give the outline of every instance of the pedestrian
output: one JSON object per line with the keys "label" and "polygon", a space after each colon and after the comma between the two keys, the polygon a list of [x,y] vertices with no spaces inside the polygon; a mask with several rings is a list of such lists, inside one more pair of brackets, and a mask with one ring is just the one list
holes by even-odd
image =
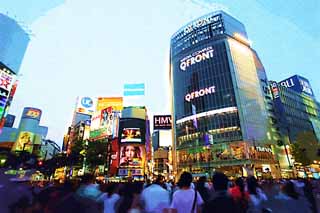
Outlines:
{"label": "pedestrian", "polygon": [[164,209],[169,207],[170,205],[170,196],[169,191],[165,190],[162,186],[164,183],[164,178],[162,175],[158,175],[158,176],[153,184],[143,190],[141,197],[145,207],[145,212],[161,213]]}
{"label": "pedestrian", "polygon": [[196,187],[197,190],[200,194],[204,202],[207,202],[209,200],[210,196],[210,194],[208,186],[206,186],[207,180],[208,179],[204,176],[202,176],[202,178],[201,176],[197,182]]}
{"label": "pedestrian", "polygon": [[296,190],[293,182],[289,181],[286,181],[281,187],[279,194],[275,196],[275,198],[271,203],[273,206],[273,212],[278,213],[311,213],[310,205],[307,200],[302,197]]}
{"label": "pedestrian", "polygon": [[105,192],[98,198],[98,202],[103,202],[103,207],[104,211],[102,212],[107,213],[115,213],[115,206],[116,202],[120,199],[120,197],[118,193],[118,188],[116,184],[114,183],[109,183],[106,187]]}
{"label": "pedestrian", "polygon": [[202,198],[200,194],[195,190],[191,188],[192,178],[192,177],[191,173],[187,172],[183,172],[180,177],[179,181],[178,182],[179,189],[178,190],[174,192],[172,201],[171,206],[171,208],[176,209],[178,213],[187,213],[191,212],[192,213],[201,212],[201,205],[204,203]]}
{"label": "pedestrian", "polygon": [[228,184],[229,180],[225,174],[219,172],[215,172],[212,178],[214,191],[210,198],[204,205],[202,213],[220,212],[227,213],[236,213],[240,212],[238,207],[233,199],[229,194],[227,190],[228,190]]}
{"label": "pedestrian", "polygon": [[118,213],[131,213],[142,212],[143,208],[141,201],[140,193],[141,193],[143,186],[144,185],[137,182],[129,182],[124,185],[120,192],[119,190],[120,196],[120,198],[116,204],[115,205],[115,211]]}
{"label": "pedestrian", "polygon": [[259,186],[258,183],[257,179],[253,176],[251,176],[247,178],[247,185],[249,197],[248,208],[247,212],[250,213],[260,213],[263,211],[267,211],[263,206],[263,202],[267,201],[267,197],[263,192]]}
{"label": "pedestrian", "polygon": [[249,198],[248,193],[245,192],[245,187],[243,179],[240,177],[235,180],[235,186],[231,188],[228,190],[230,195],[238,206],[239,206],[240,211],[244,213],[247,211],[248,207],[248,202]]}

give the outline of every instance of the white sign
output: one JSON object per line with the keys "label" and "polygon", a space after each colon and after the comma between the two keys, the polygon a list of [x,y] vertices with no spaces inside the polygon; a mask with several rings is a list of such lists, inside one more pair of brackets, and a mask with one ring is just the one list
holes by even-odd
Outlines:
{"label": "white sign", "polygon": [[257,151],[262,152],[268,152],[272,153],[272,149],[267,147],[261,147],[257,146],[256,149]]}
{"label": "white sign", "polygon": [[189,102],[195,98],[201,97],[209,94],[215,93],[215,86],[211,86],[211,87],[204,88],[197,91],[196,91],[186,94],[185,99],[185,100]]}
{"label": "white sign", "polygon": [[185,57],[181,60],[180,61],[180,69],[184,71],[186,71],[187,68],[192,65],[203,61],[209,59],[213,57],[213,51],[214,51],[212,47],[211,46],[195,52],[190,55],[189,55]]}

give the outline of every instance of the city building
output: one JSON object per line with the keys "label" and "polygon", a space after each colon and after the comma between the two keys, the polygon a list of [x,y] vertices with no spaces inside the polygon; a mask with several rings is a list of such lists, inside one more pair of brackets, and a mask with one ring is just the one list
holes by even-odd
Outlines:
{"label": "city building", "polygon": [[60,152],[60,148],[57,144],[57,143],[51,140],[45,139],[42,140],[41,149],[41,155],[40,155],[43,160],[47,160],[50,159]]}
{"label": "city building", "polygon": [[131,177],[135,179],[140,180],[144,179],[144,176],[150,172],[149,169],[148,164],[151,159],[151,139],[150,135],[149,122],[146,108],[142,106],[134,106],[130,107],[124,107],[121,112],[121,116],[119,124],[119,129],[118,146],[119,152],[118,159],[118,173],[117,175],[124,178]]}
{"label": "city building", "polygon": [[10,105],[14,96],[18,81],[17,82],[17,78],[23,58],[30,40],[29,36],[26,32],[17,22],[17,21],[5,15],[0,14],[0,71],[0,134],[5,122],[5,118],[9,110]]}
{"label": "city building", "polygon": [[[210,175],[213,171],[220,170],[231,176],[246,175],[253,173],[259,176],[270,174],[279,176],[278,162],[274,154],[274,147],[275,141],[272,139],[266,98],[263,90],[268,87],[268,81],[262,77],[264,70],[261,61],[250,45],[244,25],[234,18],[222,11],[216,11],[194,20],[183,27],[172,36],[170,54],[171,66],[170,73],[173,98],[172,102],[174,139],[173,147],[176,172],[189,171],[195,175]],[[263,85],[262,80],[266,81]]]}
{"label": "city building", "polygon": [[39,109],[31,107],[24,107],[21,118],[19,124],[18,128],[13,127],[14,121],[14,115],[7,115],[8,119],[5,126],[4,125],[2,133],[0,136],[0,147],[5,146],[9,147],[13,151],[27,151],[33,153],[39,153],[42,141],[42,140],[46,138],[48,131],[48,127],[42,126],[40,125],[40,121],[42,113],[43,112]]}
{"label": "city building", "polygon": [[278,140],[279,149],[277,153],[282,171],[285,170],[290,166],[291,170],[295,163],[290,154],[290,144],[295,143],[299,134],[306,132],[310,132],[314,135],[318,142],[320,142],[320,106],[315,97],[311,85],[307,79],[299,75],[295,75],[279,82],[269,81],[270,91],[272,91],[273,99],[272,98],[275,118],[274,121],[274,125],[281,136],[280,140]]}

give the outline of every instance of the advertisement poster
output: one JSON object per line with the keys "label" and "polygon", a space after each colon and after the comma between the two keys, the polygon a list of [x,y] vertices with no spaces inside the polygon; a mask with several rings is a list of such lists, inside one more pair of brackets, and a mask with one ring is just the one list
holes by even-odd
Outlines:
{"label": "advertisement poster", "polygon": [[112,138],[114,138],[118,136],[118,127],[120,115],[120,112],[118,111],[113,111],[113,109],[112,107],[108,107],[108,108],[102,110],[101,113],[100,127],[104,129],[107,136],[112,136]]}
{"label": "advertisement poster", "polygon": [[26,151],[31,153],[33,148],[33,146],[34,134],[30,132],[20,132],[19,136],[16,142],[14,147],[14,151]]}
{"label": "advertisement poster", "polygon": [[138,145],[122,145],[120,149],[120,167],[144,167],[145,157],[145,153],[144,146]]}
{"label": "advertisement poster", "polygon": [[109,156],[108,161],[109,159],[109,176],[115,176],[117,172],[117,170],[119,163],[119,150],[118,141],[119,140],[115,139],[111,141],[110,146],[111,146],[109,150],[110,155]]}
{"label": "advertisement poster", "polygon": [[141,135],[141,133],[140,128],[123,128],[121,135],[121,143],[129,142],[138,143],[142,142]]}

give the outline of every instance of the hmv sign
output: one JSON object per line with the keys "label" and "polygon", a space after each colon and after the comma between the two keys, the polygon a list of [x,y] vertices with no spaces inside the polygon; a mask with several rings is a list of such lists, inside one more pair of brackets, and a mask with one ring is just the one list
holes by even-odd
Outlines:
{"label": "hmv sign", "polygon": [[154,130],[165,129],[171,129],[172,127],[172,120],[171,115],[154,115],[153,123],[154,127]]}

